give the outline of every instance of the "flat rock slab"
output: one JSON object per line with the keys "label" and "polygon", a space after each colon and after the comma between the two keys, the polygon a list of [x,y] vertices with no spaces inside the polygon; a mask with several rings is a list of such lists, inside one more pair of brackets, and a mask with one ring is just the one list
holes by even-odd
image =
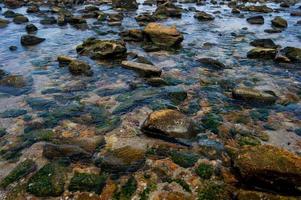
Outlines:
{"label": "flat rock slab", "polygon": [[157,67],[156,66],[147,64],[134,62],[130,61],[122,61],[122,66],[124,66],[126,68],[134,70],[140,73],[144,76],[148,77],[155,76],[160,76],[162,72],[162,70]]}

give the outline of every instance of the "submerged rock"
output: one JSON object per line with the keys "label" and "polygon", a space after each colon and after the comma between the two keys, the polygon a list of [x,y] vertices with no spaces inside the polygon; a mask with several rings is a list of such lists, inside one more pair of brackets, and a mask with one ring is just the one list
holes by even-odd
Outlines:
{"label": "submerged rock", "polygon": [[163,110],[155,111],[150,114],[143,124],[141,130],[146,134],[151,136],[160,138],[168,140],[176,140],[177,138],[190,139],[196,136],[198,132],[195,124],[193,121],[183,114],[176,110],[166,109]]}
{"label": "submerged rock", "polygon": [[138,8],[138,4],[137,4],[136,0],[112,0],[112,3],[115,8],[120,8],[128,10],[132,9],[136,9]]}
{"label": "submerged rock", "polygon": [[76,49],[79,54],[88,56],[92,58],[93,59],[118,59],[122,58],[126,56],[126,52],[127,50],[124,42],[120,41],[108,40],[98,40],[94,38],[89,38],[76,48]]}
{"label": "submerged rock", "polygon": [[281,54],[282,53],[292,61],[297,63],[301,63],[301,50],[300,48],[292,47],[285,47],[285,48],[281,50]]}
{"label": "submerged rock", "polygon": [[224,64],[219,61],[212,58],[200,58],[199,60],[198,58],[198,62],[199,62],[209,67],[216,69],[224,69],[227,67]]}
{"label": "submerged rock", "polygon": [[28,31],[26,32],[30,34],[35,32],[39,29],[33,24],[29,24],[27,26],[26,24],[25,30]]}
{"label": "submerged rock", "polygon": [[264,24],[264,17],[262,16],[255,16],[247,18],[247,22],[249,22],[251,24],[261,24],[259,25]]}
{"label": "submerged rock", "polygon": [[82,61],[78,60],[73,60],[69,63],[68,67],[69,71],[74,75],[80,75],[84,74],[85,75],[90,76],[94,73],[92,73],[90,65],[89,65],[86,63]]}
{"label": "submerged rock", "polygon": [[157,23],[150,23],[145,27],[144,32],[150,41],[154,44],[160,47],[165,47],[167,48],[176,46],[180,44],[183,40],[183,35],[177,30],[175,26],[168,27]]}
{"label": "submerged rock", "polygon": [[0,79],[0,86],[4,86],[17,88],[21,88],[26,86],[26,81],[24,77],[20,75],[8,75],[4,77],[5,78]]}
{"label": "submerged rock", "polygon": [[268,48],[275,49],[279,46],[275,44],[272,39],[257,39],[253,41],[249,44],[256,47]]}
{"label": "submerged rock", "polygon": [[36,45],[46,40],[44,39],[46,38],[42,38],[32,35],[23,35],[21,38],[21,44],[25,46],[29,46]]}
{"label": "submerged rock", "polygon": [[277,51],[276,49],[270,48],[265,48],[257,47],[251,50],[247,53],[247,57],[253,59],[274,59],[276,57]]}
{"label": "submerged rock", "polygon": [[203,11],[199,11],[194,15],[194,19],[195,18],[201,21],[210,21],[215,19],[214,16],[211,15]]}
{"label": "submerged rock", "polygon": [[260,91],[255,89],[249,88],[241,87],[233,90],[232,93],[233,98],[240,100],[243,100],[252,103],[259,103],[270,104],[274,104],[278,98],[277,97],[272,91]]}
{"label": "submerged rock", "polygon": [[157,67],[153,65],[141,63],[129,61],[122,61],[122,65],[127,68],[134,70],[142,74],[143,76],[148,77],[156,76],[160,76],[162,72],[162,70]]}
{"label": "submerged rock", "polygon": [[13,22],[17,24],[21,24],[25,23],[29,21],[28,18],[22,15],[17,15],[19,16],[15,16],[13,20]]}
{"label": "submerged rock", "polygon": [[9,23],[9,21],[4,19],[1,19],[0,17],[0,28],[2,28],[6,27]]}
{"label": "submerged rock", "polygon": [[254,187],[258,186],[259,187],[285,192],[296,192],[297,188],[301,186],[301,158],[288,151],[274,146],[268,145],[260,145],[258,146],[247,146],[243,148],[235,155],[234,159],[234,165],[237,169],[242,179],[245,183],[249,184]]}
{"label": "submerged rock", "polygon": [[281,17],[278,16],[276,17],[272,20],[272,25],[279,28],[286,28],[288,25],[287,21]]}
{"label": "submerged rock", "polygon": [[54,17],[46,17],[41,20],[40,21],[41,24],[46,25],[50,25],[58,23],[57,22],[56,18]]}
{"label": "submerged rock", "polygon": [[102,157],[100,165],[102,169],[103,170],[107,172],[118,173],[125,173],[137,171],[144,163],[145,161],[145,150],[129,146],[126,146],[121,148],[113,150],[108,152]]}

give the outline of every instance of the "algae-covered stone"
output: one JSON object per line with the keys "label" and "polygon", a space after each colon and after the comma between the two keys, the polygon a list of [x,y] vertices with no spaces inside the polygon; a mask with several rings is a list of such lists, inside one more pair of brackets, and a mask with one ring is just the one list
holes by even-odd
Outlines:
{"label": "algae-covered stone", "polygon": [[9,23],[9,21],[4,19],[1,19],[0,17],[0,28],[2,28],[6,27]]}
{"label": "algae-covered stone", "polygon": [[240,88],[235,88],[232,92],[232,94],[233,98],[246,101],[250,103],[255,103],[270,104],[274,104],[278,98],[273,91],[262,91],[250,88],[242,87],[238,87]]}
{"label": "algae-covered stone", "polygon": [[93,59],[118,59],[122,58],[126,56],[126,52],[127,50],[124,42],[120,41],[110,40],[98,40],[94,38],[90,38],[86,40],[80,45],[76,47],[76,49],[79,54],[88,56],[92,58]]}
{"label": "algae-covered stone", "polygon": [[257,39],[253,40],[251,43],[250,41],[250,45],[257,47],[267,48],[276,49],[278,47],[274,42],[272,39]]}
{"label": "algae-covered stone", "polygon": [[260,15],[259,16],[255,16],[247,18],[247,22],[249,22],[251,24],[256,24],[260,25],[264,24],[264,17]]}
{"label": "algae-covered stone", "polygon": [[237,200],[271,200],[296,200],[299,198],[295,197],[283,196],[280,195],[267,193],[255,191],[241,190],[239,190],[237,194]]}
{"label": "algae-covered stone", "polygon": [[223,182],[216,181],[212,181],[208,180],[210,181],[205,181],[199,191],[198,198],[198,200],[216,200],[220,199],[227,200],[231,200],[231,192]]}
{"label": "algae-covered stone", "polygon": [[262,187],[286,192],[289,191],[296,191],[301,185],[301,158],[298,156],[288,151],[274,146],[268,145],[261,145],[257,146],[246,146],[240,150],[233,158],[234,164],[238,171],[242,179],[245,183],[250,184],[254,186]]}
{"label": "algae-covered stone", "polygon": [[29,179],[27,187],[27,192],[39,197],[55,196],[59,196],[64,192],[65,178],[65,173],[66,169],[65,168],[62,164],[57,162],[53,162],[45,165],[35,174]]}
{"label": "algae-covered stone", "polygon": [[265,48],[257,47],[251,50],[247,53],[247,57],[253,59],[274,59],[276,57],[277,51],[276,49],[272,48]]}
{"label": "algae-covered stone", "polygon": [[198,155],[193,153],[185,152],[172,151],[170,154],[171,154],[171,157],[172,161],[182,167],[186,168],[194,166],[194,165],[197,161],[199,158],[199,156]]}
{"label": "algae-covered stone", "polygon": [[68,68],[70,72],[74,75],[83,75],[81,74],[88,75],[92,75],[91,66],[86,63],[82,61],[78,60],[72,60],[69,64]]}
{"label": "algae-covered stone", "polygon": [[142,131],[146,134],[164,139],[173,139],[180,138],[189,139],[195,137],[197,133],[197,128],[194,122],[186,116],[180,112],[176,110],[166,109],[162,110],[160,110],[152,112],[145,121],[143,125],[142,126]]}
{"label": "algae-covered stone", "polygon": [[160,19],[164,19],[170,17],[181,17],[182,13],[182,9],[171,2],[169,1],[168,1],[165,3],[157,6],[156,12],[155,10],[154,15],[154,17]]}
{"label": "algae-covered stone", "polygon": [[172,27],[162,25],[157,23],[150,23],[145,27],[144,32],[149,40],[154,44],[160,47],[167,47],[167,48],[176,46],[180,44],[183,40],[183,35],[177,30],[175,26],[170,26]]}
{"label": "algae-covered stone", "polygon": [[288,25],[287,21],[283,18],[279,16],[275,17],[272,21],[272,25],[279,28],[286,28]]}
{"label": "algae-covered stone", "polygon": [[297,63],[301,63],[301,50],[300,48],[292,47],[286,47],[280,51],[282,52],[282,53],[292,61]]}
{"label": "algae-covered stone", "polygon": [[203,11],[198,11],[200,12],[196,12],[195,16],[194,14],[194,18],[195,18],[201,21],[211,21],[215,19],[214,16],[211,15]]}
{"label": "algae-covered stone", "polygon": [[141,63],[129,61],[122,61],[122,66],[124,66],[126,68],[132,69],[140,73],[144,76],[146,77],[159,76],[161,75],[162,71],[161,69],[153,65]]}
{"label": "algae-covered stone", "polygon": [[206,114],[202,119],[201,122],[202,120],[202,126],[203,124],[204,128],[208,129],[214,133],[216,133],[216,135],[219,131],[218,129],[220,125],[223,120],[223,118],[219,115],[211,112],[211,113]]}
{"label": "algae-covered stone", "polygon": [[85,191],[90,192],[94,192],[98,194],[100,194],[102,190],[105,185],[107,177],[106,175],[89,174],[85,173],[80,173],[76,172],[72,178],[69,185],[69,190],[72,191],[80,191],[84,192]]}
{"label": "algae-covered stone", "polygon": [[137,182],[136,180],[132,175],[125,184],[125,185],[122,186],[118,192],[114,194],[113,199],[116,200],[124,200],[131,199],[137,188]]}
{"label": "algae-covered stone", "polygon": [[0,187],[5,188],[10,184],[14,182],[19,180],[34,171],[35,171],[36,167],[37,167],[34,161],[28,159],[20,163],[0,182]]}
{"label": "algae-covered stone", "polygon": [[214,169],[212,165],[208,163],[200,163],[196,169],[195,171],[197,175],[198,174],[201,178],[206,179],[210,179],[211,177],[214,173]]}

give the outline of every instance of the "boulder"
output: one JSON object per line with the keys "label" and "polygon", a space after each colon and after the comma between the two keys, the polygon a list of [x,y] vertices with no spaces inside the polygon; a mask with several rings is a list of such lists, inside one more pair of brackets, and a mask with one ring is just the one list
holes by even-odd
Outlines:
{"label": "boulder", "polygon": [[277,50],[272,48],[265,48],[257,47],[251,50],[247,53],[247,57],[253,59],[274,59],[277,53]]}
{"label": "boulder", "polygon": [[134,10],[138,8],[138,5],[136,0],[112,0],[113,7],[117,8],[121,8],[127,10]]}
{"label": "boulder", "polygon": [[81,75],[83,74],[88,76],[92,75],[91,66],[86,63],[82,61],[78,60],[73,60],[69,63],[68,68],[71,74],[76,75]]}
{"label": "boulder", "polygon": [[247,22],[249,22],[251,24],[261,24],[259,25],[264,24],[264,17],[262,16],[255,16],[247,18]]}
{"label": "boulder", "polygon": [[171,47],[178,46],[183,40],[183,35],[177,30],[175,26],[168,27],[157,23],[150,23],[145,27],[144,32],[148,40],[154,44],[160,47],[170,48]]}
{"label": "boulder", "polygon": [[233,90],[232,93],[233,98],[240,100],[246,101],[252,103],[260,103],[269,104],[273,104],[276,102],[277,98],[277,96],[271,91],[260,91],[255,89],[243,87],[238,87]]}
{"label": "boulder", "polygon": [[129,61],[122,61],[122,65],[126,68],[134,70],[140,73],[144,76],[146,77],[159,76],[161,75],[162,70],[157,67],[153,65],[141,63]]}
{"label": "boulder", "polygon": [[194,19],[195,18],[201,21],[210,21],[215,19],[214,16],[211,15],[203,11],[199,11],[194,15]]}
{"label": "boulder", "polygon": [[162,109],[164,110],[160,110],[152,112],[145,121],[142,126],[141,130],[146,134],[155,137],[161,138],[167,140],[173,140],[171,141],[181,138],[186,139],[190,139],[196,136],[197,134],[197,129],[195,123],[190,119],[186,116],[180,112],[176,110],[166,109]]}
{"label": "boulder", "polygon": [[254,40],[249,44],[255,47],[259,47],[266,48],[275,49],[279,46],[275,44],[272,39],[256,39]]}
{"label": "boulder", "polygon": [[283,18],[278,16],[276,17],[272,20],[272,25],[278,28],[286,28],[288,25],[287,21]]}
{"label": "boulder", "polygon": [[301,184],[301,157],[298,156],[288,151],[274,146],[268,145],[261,145],[257,146],[246,146],[239,150],[235,155],[233,159],[234,163],[234,167],[237,169],[240,176],[245,183],[250,185],[254,187],[259,187],[269,189],[276,191],[289,192],[294,192],[300,188]]}
{"label": "boulder", "polygon": [[76,48],[76,49],[79,54],[88,56],[92,58],[93,59],[119,59],[125,57],[126,57],[126,52],[127,50],[124,42],[120,41],[110,40],[98,40],[94,38],[89,38]]}
{"label": "boulder", "polygon": [[300,48],[292,47],[285,47],[285,48],[281,50],[281,54],[282,53],[292,61],[297,63],[301,63],[301,50]]}
{"label": "boulder", "polygon": [[23,35],[21,38],[21,44],[24,46],[29,46],[36,45],[46,40],[44,39],[46,38],[42,38],[32,35],[28,34],[30,35]]}

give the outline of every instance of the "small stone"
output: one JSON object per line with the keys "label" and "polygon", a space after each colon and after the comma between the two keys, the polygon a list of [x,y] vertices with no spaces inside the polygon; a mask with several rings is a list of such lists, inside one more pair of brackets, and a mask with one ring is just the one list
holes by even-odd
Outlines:
{"label": "small stone", "polygon": [[25,46],[29,46],[36,45],[46,40],[44,39],[46,38],[42,38],[32,35],[23,35],[21,38],[21,44]]}
{"label": "small stone", "polygon": [[255,16],[247,18],[247,21],[251,24],[261,24],[259,25],[264,24],[264,17],[262,16]]}
{"label": "small stone", "polygon": [[272,25],[279,28],[286,28],[288,25],[287,21],[281,17],[278,16],[276,17],[272,20]]}
{"label": "small stone", "polygon": [[61,55],[57,57],[57,59],[60,65],[64,66],[65,65],[69,65],[74,59],[68,56],[62,55]]}
{"label": "small stone", "polygon": [[34,33],[39,29],[33,24],[28,24],[28,26],[27,24],[25,28],[27,32],[28,33],[31,34],[29,33]]}
{"label": "small stone", "polygon": [[28,18],[22,15],[17,15],[19,16],[14,17],[13,22],[15,22],[17,24],[21,24],[25,23],[29,21]]}
{"label": "small stone", "polygon": [[157,67],[156,66],[142,63],[135,62],[129,61],[122,61],[122,66],[124,66],[126,68],[134,70],[142,74],[143,76],[148,77],[156,76],[160,76],[162,72],[162,70]]}
{"label": "small stone", "polygon": [[199,62],[207,66],[218,70],[223,69],[227,68],[226,67],[224,64],[219,61],[212,58],[202,58],[198,59],[198,61]]}
{"label": "small stone", "polygon": [[40,20],[40,23],[44,25],[49,25],[56,24],[57,23],[57,19],[56,21],[55,17],[45,17],[44,19]]}
{"label": "small stone", "polygon": [[9,49],[11,51],[16,51],[17,50],[17,46],[10,46]]}
{"label": "small stone", "polygon": [[9,21],[4,19],[1,19],[0,17],[0,28],[2,28],[6,27],[9,23]]}
{"label": "small stone", "polygon": [[211,21],[215,19],[213,16],[203,11],[199,11],[194,15],[194,19],[195,18],[201,21]]}

